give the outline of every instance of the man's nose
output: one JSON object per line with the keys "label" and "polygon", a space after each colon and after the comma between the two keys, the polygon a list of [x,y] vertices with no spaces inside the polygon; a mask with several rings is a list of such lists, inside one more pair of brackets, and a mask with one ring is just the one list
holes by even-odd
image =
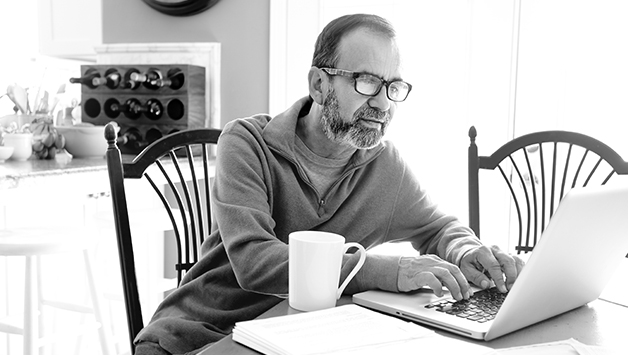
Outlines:
{"label": "man's nose", "polygon": [[382,86],[382,87],[378,94],[370,98],[368,102],[370,107],[377,109],[384,112],[389,110],[391,105],[391,103],[386,94],[387,88],[386,86]]}

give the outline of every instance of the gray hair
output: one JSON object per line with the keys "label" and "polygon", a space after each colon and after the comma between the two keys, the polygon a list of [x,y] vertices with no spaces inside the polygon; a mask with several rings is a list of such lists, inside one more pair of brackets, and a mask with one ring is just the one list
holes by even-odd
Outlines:
{"label": "gray hair", "polygon": [[392,39],[396,38],[396,33],[391,23],[379,16],[370,14],[352,14],[339,17],[328,23],[319,35],[315,44],[315,48],[312,62],[312,66],[319,67],[329,67],[334,68],[338,61],[338,47],[343,36],[359,28],[366,28],[375,32],[383,34]]}

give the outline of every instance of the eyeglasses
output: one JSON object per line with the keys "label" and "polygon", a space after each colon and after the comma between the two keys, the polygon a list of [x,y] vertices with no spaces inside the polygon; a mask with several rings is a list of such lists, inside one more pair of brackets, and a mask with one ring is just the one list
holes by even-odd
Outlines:
{"label": "eyeglasses", "polygon": [[397,80],[389,82],[371,74],[332,68],[319,68],[329,75],[336,76],[336,75],[348,77],[354,79],[354,90],[360,94],[368,96],[374,96],[378,95],[382,87],[386,85],[386,95],[391,101],[400,102],[405,100],[412,89],[412,85],[404,81]]}

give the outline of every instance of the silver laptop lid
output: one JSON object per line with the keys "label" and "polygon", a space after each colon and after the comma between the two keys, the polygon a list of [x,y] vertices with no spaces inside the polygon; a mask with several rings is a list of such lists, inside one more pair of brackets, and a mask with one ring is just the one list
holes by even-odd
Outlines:
{"label": "silver laptop lid", "polygon": [[628,186],[592,186],[573,189],[564,197],[552,218],[524,268],[497,315],[486,337],[489,340],[578,307],[598,298],[621,261],[628,253]]}
{"label": "silver laptop lid", "polygon": [[406,294],[399,294],[381,291],[368,291],[352,296],[355,303],[408,319],[433,326],[472,338],[489,340],[578,307],[596,299],[600,294],[624,256],[628,253],[628,186],[596,186],[573,189],[564,197],[519,277],[494,320],[480,325],[466,320],[425,309],[424,305],[435,300],[436,296],[428,290]]}

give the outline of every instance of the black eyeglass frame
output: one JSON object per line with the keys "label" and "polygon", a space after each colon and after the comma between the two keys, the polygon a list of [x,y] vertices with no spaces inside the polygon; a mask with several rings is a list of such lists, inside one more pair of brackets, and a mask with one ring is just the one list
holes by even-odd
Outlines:
{"label": "black eyeglass frame", "polygon": [[[329,75],[334,76],[342,76],[352,78],[354,82],[354,90],[358,93],[362,95],[373,97],[379,94],[379,93],[384,85],[386,88],[386,95],[389,100],[396,102],[403,102],[408,96],[412,89],[412,85],[409,83],[402,80],[396,80],[388,81],[381,78],[373,74],[366,72],[357,72],[334,68],[323,67],[325,68],[318,68],[320,69]],[[364,93],[358,90],[358,83],[357,79],[361,76],[369,76],[378,80],[380,83],[376,91],[372,94]],[[397,100],[390,97],[390,91],[389,93],[390,85],[394,83],[402,83],[408,86],[408,90],[404,98],[400,100]]]}

